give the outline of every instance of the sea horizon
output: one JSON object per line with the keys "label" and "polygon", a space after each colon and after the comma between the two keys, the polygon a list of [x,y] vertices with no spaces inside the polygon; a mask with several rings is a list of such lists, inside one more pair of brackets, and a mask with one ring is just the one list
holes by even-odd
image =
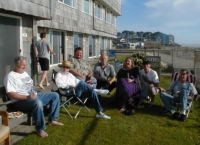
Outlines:
{"label": "sea horizon", "polygon": [[200,44],[179,44],[183,47],[200,47]]}

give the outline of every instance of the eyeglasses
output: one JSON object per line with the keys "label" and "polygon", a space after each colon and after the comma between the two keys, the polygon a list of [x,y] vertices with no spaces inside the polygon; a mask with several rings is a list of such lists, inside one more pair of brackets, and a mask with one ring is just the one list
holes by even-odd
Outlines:
{"label": "eyeglasses", "polygon": [[62,66],[64,67],[62,68],[69,69],[69,67]]}

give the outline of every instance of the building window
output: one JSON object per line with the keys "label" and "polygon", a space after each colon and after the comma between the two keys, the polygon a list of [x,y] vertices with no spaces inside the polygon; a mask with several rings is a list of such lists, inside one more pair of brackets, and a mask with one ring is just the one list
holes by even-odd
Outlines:
{"label": "building window", "polygon": [[112,24],[116,26],[116,16],[112,15]]}
{"label": "building window", "polygon": [[99,37],[99,40],[100,50],[103,50],[104,48],[104,41],[103,37]]}
{"label": "building window", "polygon": [[86,13],[90,14],[91,9],[90,11],[90,5],[91,1],[90,3],[91,0],[83,0],[83,11]]}
{"label": "building window", "polygon": [[76,0],[59,0],[59,2],[60,2],[67,5],[74,7],[74,1]]}
{"label": "building window", "polygon": [[63,36],[62,32],[56,31],[50,31],[50,42],[52,46],[53,51],[57,54],[54,56],[55,55],[50,55],[50,64],[56,64],[61,62],[63,57],[62,54],[63,56]]}
{"label": "building window", "polygon": [[121,5],[121,0],[119,0],[118,1]]}
{"label": "building window", "polygon": [[105,20],[106,22],[110,22],[110,12],[107,10],[106,9]]}
{"label": "building window", "polygon": [[96,55],[95,54],[95,36],[89,36],[89,57]]}
{"label": "building window", "polygon": [[100,5],[96,3],[95,4],[95,17],[102,19],[102,9],[101,5]]}
{"label": "building window", "polygon": [[81,34],[74,34],[74,48],[75,50],[78,46],[79,47],[83,48],[83,35]]}

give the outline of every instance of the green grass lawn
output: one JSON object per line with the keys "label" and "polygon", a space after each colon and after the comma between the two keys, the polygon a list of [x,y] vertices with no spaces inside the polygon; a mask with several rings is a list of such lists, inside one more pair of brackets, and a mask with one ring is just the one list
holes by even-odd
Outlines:
{"label": "green grass lawn", "polygon": [[[41,138],[34,133],[30,135],[18,143],[20,145],[87,145],[133,145],[179,145],[196,145],[200,144],[200,121],[199,114],[200,104],[199,100],[194,103],[193,110],[189,115],[187,122],[181,122],[174,120],[172,120],[170,114],[162,115],[160,114],[160,110],[163,105],[159,97],[160,96],[156,96],[155,102],[156,106],[153,108],[149,108],[146,106],[141,106],[136,110],[136,114],[132,116],[126,116],[118,111],[118,110],[109,106],[109,101],[113,99],[111,96],[115,93],[113,90],[113,94],[104,96],[101,99],[102,105],[106,114],[112,117],[110,120],[98,119],[94,116],[96,115],[95,111],[91,106],[91,113],[88,113],[84,107],[77,119],[72,120],[65,111],[63,108],[60,112],[60,117],[59,121],[65,124],[61,127],[51,126],[47,126],[46,132],[50,135],[46,138]],[[168,88],[170,81],[169,76],[162,76],[160,86],[164,88]],[[75,113],[75,109],[68,109],[73,113]],[[77,106],[73,106],[72,108],[78,109]]]}

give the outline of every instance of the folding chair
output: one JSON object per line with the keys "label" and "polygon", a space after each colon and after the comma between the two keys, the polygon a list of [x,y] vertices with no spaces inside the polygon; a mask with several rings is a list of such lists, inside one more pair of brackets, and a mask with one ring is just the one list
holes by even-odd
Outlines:
{"label": "folding chair", "polygon": [[[53,89],[55,85],[57,88],[55,80],[55,77],[57,73],[57,71],[53,69],[52,72],[52,81],[54,84],[52,85],[52,89],[50,89],[54,92],[57,92],[60,96],[60,103],[61,101],[60,107],[63,107],[71,118],[73,119],[77,118],[78,115],[83,107],[85,107],[90,113],[90,111],[86,105],[86,103],[88,99],[89,98],[86,98],[82,100],[76,95],[74,88],[68,87],[64,89],[58,88],[56,89],[58,90]],[[72,116],[66,107],[69,107],[76,104],[80,104],[81,105],[78,111],[77,112],[74,117]],[[72,99],[73,99],[77,100],[72,104],[69,102],[73,100]]]}
{"label": "folding chair", "polygon": [[[192,110],[194,101],[197,101],[199,97],[198,93],[197,95],[194,96],[191,100],[187,102],[186,115],[187,118],[189,114]],[[180,78],[180,73],[178,72],[176,72],[172,74],[171,77],[171,81],[172,83],[179,80]],[[188,79],[187,81],[191,83],[193,83],[194,87],[196,84],[196,80],[197,80],[195,75],[191,74],[188,74]],[[181,103],[171,102],[174,107],[176,107],[176,108],[178,112],[181,107]]]}

